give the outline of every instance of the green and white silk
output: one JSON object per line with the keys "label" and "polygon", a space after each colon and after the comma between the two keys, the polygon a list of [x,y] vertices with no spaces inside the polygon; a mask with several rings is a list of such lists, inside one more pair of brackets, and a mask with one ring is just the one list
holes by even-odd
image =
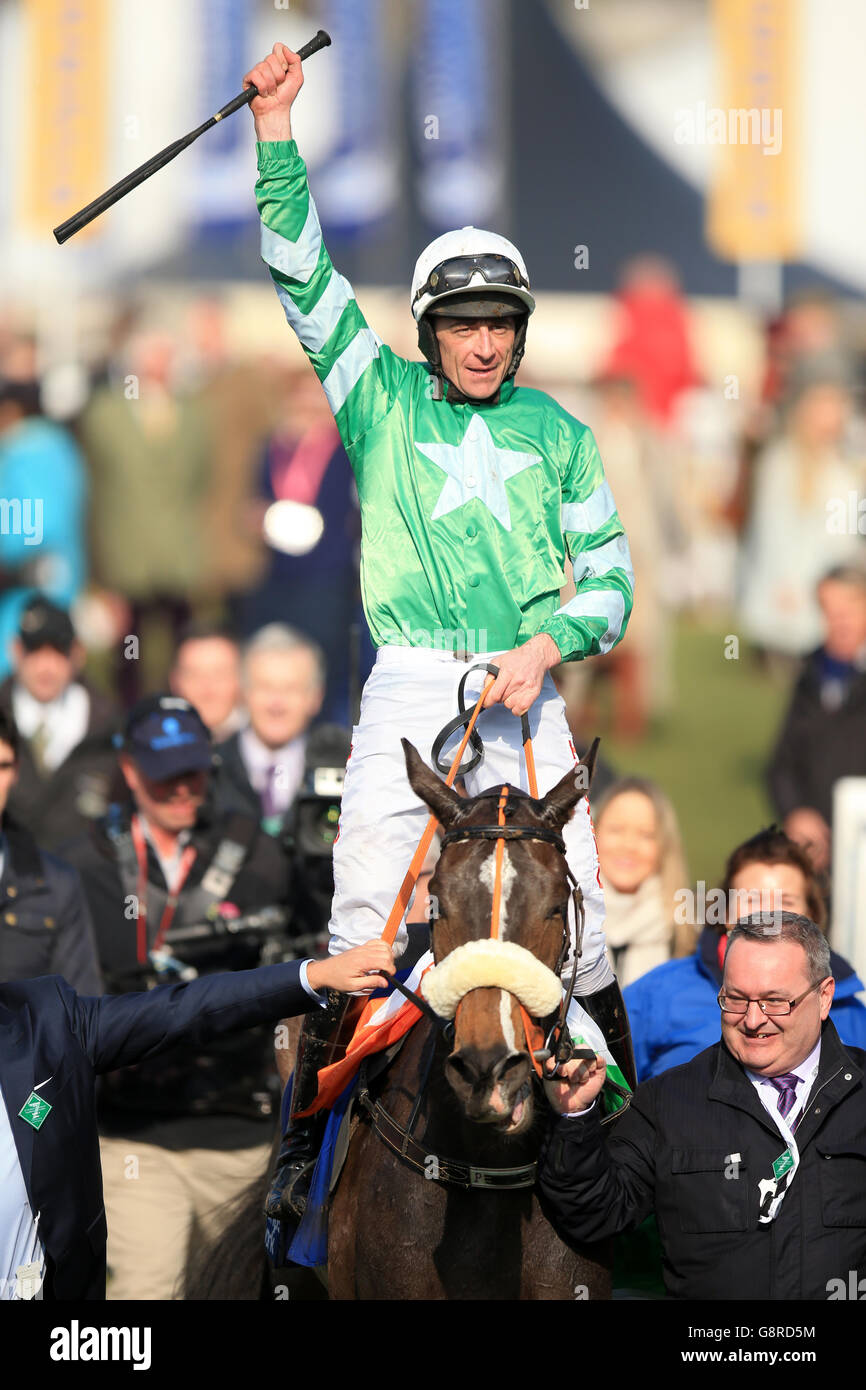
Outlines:
{"label": "green and white silk", "polygon": [[[497,405],[455,404],[435,399],[430,366],[397,356],[367,325],[348,282],[332,267],[295,141],[258,143],[257,203],[262,220],[261,249],[286,315],[322,383],[356,476],[362,514],[362,597],[373,642],[494,652],[512,648],[542,631],[551,635],[565,659],[579,659],[611,649],[622,638],[632,606],[633,579],[628,546],[591,432],[543,392],[504,382]],[[577,593],[564,607],[558,607],[567,559],[572,562]]]}

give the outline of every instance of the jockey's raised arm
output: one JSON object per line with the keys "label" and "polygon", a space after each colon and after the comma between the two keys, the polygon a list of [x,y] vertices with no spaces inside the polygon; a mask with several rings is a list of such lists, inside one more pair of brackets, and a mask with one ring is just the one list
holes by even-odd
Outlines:
{"label": "jockey's raised arm", "polygon": [[386,414],[394,393],[409,364],[386,347],[367,324],[348,281],[333,267],[322,237],[317,211],[309,188],[306,167],[291,134],[290,110],[303,82],[300,60],[283,45],[276,45],[273,53],[244,77],[244,84],[274,83],[272,95],[257,98],[250,104],[255,121],[259,175],[255,192],[261,220],[261,256],[267,264],[288,321],[322,383],[345,445],[351,447]]}

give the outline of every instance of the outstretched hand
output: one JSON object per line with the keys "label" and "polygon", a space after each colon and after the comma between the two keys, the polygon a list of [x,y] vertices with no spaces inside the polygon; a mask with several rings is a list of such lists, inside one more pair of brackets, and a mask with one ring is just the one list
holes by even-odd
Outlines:
{"label": "outstretched hand", "polygon": [[321,960],[312,961],[307,968],[307,981],[316,992],[328,988],[345,993],[358,993],[369,994],[377,989],[387,987],[388,977],[394,973],[393,953],[390,946],[380,940],[374,940]]}

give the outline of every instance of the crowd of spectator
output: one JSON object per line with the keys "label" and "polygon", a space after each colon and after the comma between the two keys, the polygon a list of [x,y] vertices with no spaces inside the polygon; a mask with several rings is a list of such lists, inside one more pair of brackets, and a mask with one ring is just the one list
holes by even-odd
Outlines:
{"label": "crowd of spectator", "polygon": [[[200,304],[190,330],[199,350],[199,377],[185,373],[176,341],[134,325],[95,382],[79,417],[62,425],[43,414],[32,342],[0,332],[0,706],[0,973],[6,979],[58,973],[83,994],[140,989],[156,982],[292,956],[296,938],[326,926],[299,919],[292,814],[309,784],[308,731],[318,720],[349,728],[371,652],[359,608],[357,508],[348,461],[313,375],[228,358],[217,308]],[[866,502],[866,460],[856,361],[838,306],[820,293],[799,298],[767,330],[767,366],[760,397],[743,409],[727,491],[693,511],[675,467],[700,441],[688,433],[687,397],[706,390],[691,343],[688,306],[665,267],[648,260],[631,269],[621,292],[618,336],[588,395],[588,411],[635,557],[637,600],[628,638],[608,657],[558,673],[578,748],[599,716],[598,685],[613,686],[612,728],[622,750],[642,738],[669,706],[673,618],[711,592],[683,574],[703,567],[711,550],[696,558],[696,536],[726,533],[738,555],[729,586],[712,596],[740,613],[741,629],[772,676],[790,683],[790,704],[767,760],[766,789],[778,826],[743,825],[739,846],[722,845],[724,916],[713,923],[681,910],[689,875],[676,809],[661,784],[602,765],[592,795],[610,959],[626,993],[640,1082],[690,1060],[717,1040],[727,935],[751,911],[791,911],[827,930],[835,787],[841,777],[866,777]],[[172,1297],[190,1245],[265,1161],[278,1109],[279,1084],[267,1030],[207,1050],[179,1052],[106,1080],[101,1107],[111,1297]],[[851,964],[833,951],[833,1019],[843,1044],[866,1046],[865,988]],[[231,948],[195,945],[195,929],[234,922],[267,908],[271,928],[234,934]],[[184,949],[167,949],[166,937],[188,928]],[[130,1155],[147,1182],[130,1181]]]}

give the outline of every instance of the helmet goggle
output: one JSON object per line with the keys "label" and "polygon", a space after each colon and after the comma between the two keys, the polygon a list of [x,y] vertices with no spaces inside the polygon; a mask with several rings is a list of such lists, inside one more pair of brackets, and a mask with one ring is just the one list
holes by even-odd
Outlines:
{"label": "helmet goggle", "polygon": [[413,304],[425,294],[437,296],[449,291],[466,288],[476,273],[480,273],[488,284],[507,285],[529,289],[529,282],[516,263],[504,255],[491,253],[478,255],[463,255],[449,258],[433,268],[427,280],[418,290],[413,300]]}

